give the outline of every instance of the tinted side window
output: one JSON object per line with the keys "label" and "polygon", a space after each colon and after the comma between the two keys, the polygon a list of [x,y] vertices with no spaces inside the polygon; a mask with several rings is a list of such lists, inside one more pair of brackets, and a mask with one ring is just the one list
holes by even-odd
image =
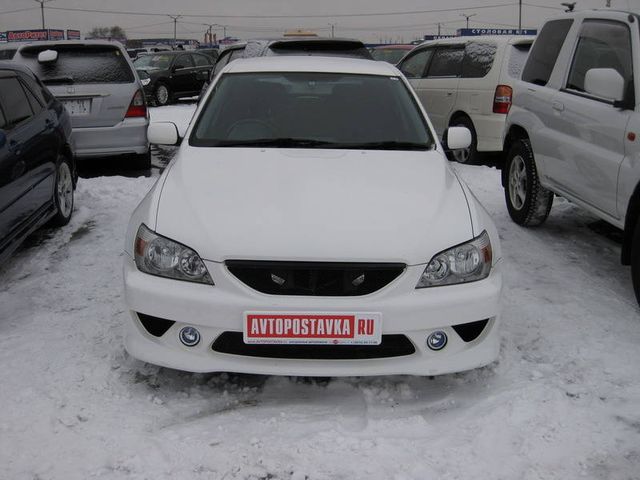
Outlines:
{"label": "tinted side window", "polygon": [[464,47],[440,47],[437,50],[430,65],[427,77],[457,77],[461,75],[462,69],[462,65],[464,54]]}
{"label": "tinted side window", "polygon": [[530,53],[522,75],[522,80],[539,85],[543,86],[547,84],[552,72],[564,41],[573,22],[573,19],[563,19],[548,22],[544,25],[539,35],[532,48]]}
{"label": "tinted side window", "polygon": [[495,44],[489,43],[472,42],[466,45],[464,59],[462,69],[462,78],[481,78],[487,75],[493,66],[497,47]]}
{"label": "tinted side window", "polygon": [[195,55],[192,55],[194,62],[197,67],[210,66],[211,64],[210,59],[202,55],[193,54]]}
{"label": "tinted side window", "polygon": [[191,55],[180,55],[176,60],[174,64],[174,68],[189,68],[194,67],[194,64]]}
{"label": "tinted side window", "polygon": [[593,68],[613,68],[625,79],[625,84],[632,80],[633,74],[633,64],[631,52],[631,35],[628,26],[620,22],[599,20],[586,20],[583,24],[572,63],[567,84],[567,88],[584,92],[584,82],[587,71]]}
{"label": "tinted side window", "polygon": [[9,127],[10,127],[30,118],[33,114],[22,86],[17,78],[5,78],[0,80],[0,102],[3,106],[4,111],[7,116],[6,120]]}
{"label": "tinted side window", "polygon": [[408,78],[420,78],[424,77],[425,72],[431,58],[435,49],[433,47],[416,52],[402,62],[400,69],[405,75]]}
{"label": "tinted side window", "polygon": [[22,84],[23,89],[28,101],[32,111],[36,114],[43,110],[43,104],[38,100],[27,86],[23,82],[19,82]]}
{"label": "tinted side window", "polygon": [[[45,88],[34,79],[24,73],[18,72],[20,78],[25,86],[27,91],[33,95],[42,106],[49,104],[49,96]],[[34,111],[39,111],[34,106],[32,102],[32,108],[34,108]]]}

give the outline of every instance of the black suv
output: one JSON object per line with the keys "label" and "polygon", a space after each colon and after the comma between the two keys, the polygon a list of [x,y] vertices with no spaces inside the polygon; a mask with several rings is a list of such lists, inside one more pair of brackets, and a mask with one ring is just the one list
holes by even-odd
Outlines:
{"label": "black suv", "polygon": [[47,89],[28,68],[11,62],[1,61],[0,66],[0,262],[9,256],[28,235],[47,222],[54,226],[62,226],[69,222],[73,210],[76,175],[70,139],[72,129],[69,115],[64,107]]}
{"label": "black suv", "polygon": [[166,105],[179,98],[198,95],[209,76],[210,72],[213,68],[213,62],[209,56],[195,52],[181,51],[173,51],[169,52],[158,52],[139,56],[133,63],[141,79],[147,99],[158,105]]}

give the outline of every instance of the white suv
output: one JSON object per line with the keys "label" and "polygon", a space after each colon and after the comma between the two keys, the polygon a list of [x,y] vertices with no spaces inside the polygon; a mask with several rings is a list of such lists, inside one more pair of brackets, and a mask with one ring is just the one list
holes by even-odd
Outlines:
{"label": "white suv", "polygon": [[452,38],[427,42],[414,49],[397,66],[405,75],[416,92],[441,139],[449,126],[464,126],[472,132],[472,146],[468,149],[451,152],[456,161],[472,164],[479,161],[479,152],[501,152],[503,147],[506,115],[511,105],[513,83],[519,77],[534,38],[530,36],[480,36]]}
{"label": "white suv", "polygon": [[549,214],[555,194],[562,196],[624,231],[621,263],[632,266],[632,275],[636,296],[640,302],[640,147],[640,115],[636,92],[640,86],[640,17],[634,14],[608,10],[593,10],[567,14],[546,22],[533,46],[522,74],[514,89],[514,101],[507,120],[506,157],[502,180],[509,214],[516,223],[527,226],[539,225],[544,222]]}

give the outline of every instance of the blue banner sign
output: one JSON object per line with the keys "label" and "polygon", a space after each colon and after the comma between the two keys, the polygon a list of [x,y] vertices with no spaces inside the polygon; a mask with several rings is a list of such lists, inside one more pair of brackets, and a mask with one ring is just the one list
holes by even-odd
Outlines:
{"label": "blue banner sign", "polygon": [[517,29],[485,28],[463,28],[457,30],[458,36],[468,36],[491,35],[537,35],[537,29]]}
{"label": "blue banner sign", "polygon": [[423,41],[427,41],[443,39],[450,38],[454,38],[458,35],[424,35],[423,40]]}

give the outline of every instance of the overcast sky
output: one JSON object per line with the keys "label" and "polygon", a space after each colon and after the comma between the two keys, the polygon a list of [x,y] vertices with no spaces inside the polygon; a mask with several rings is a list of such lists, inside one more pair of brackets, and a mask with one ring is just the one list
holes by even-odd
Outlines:
{"label": "overcast sky", "polygon": [[[227,25],[227,35],[242,38],[277,36],[290,29],[300,28],[312,30],[322,35],[330,35],[333,23],[336,36],[356,37],[368,42],[389,41],[409,41],[438,31],[437,22],[441,23],[441,33],[453,33],[467,23],[462,14],[470,15],[470,27],[518,27],[518,0],[241,0],[108,0],[45,0],[45,20],[47,28],[80,29],[83,35],[94,27],[120,25],[130,38],[173,37],[173,22],[167,15],[184,15],[177,22],[178,37],[202,40],[207,24]],[[0,0],[0,31],[37,28],[42,27],[39,0]],[[536,28],[548,17],[561,12],[560,2],[573,0],[523,0],[523,27]],[[612,8],[640,10],[640,0],[611,0]],[[577,0],[577,9],[605,7],[606,0]],[[119,14],[61,10],[59,9],[82,9],[124,12]],[[221,38],[223,29],[216,26],[215,31]],[[264,16],[282,16],[286,18],[265,18]],[[30,9],[14,13],[13,10]]]}

